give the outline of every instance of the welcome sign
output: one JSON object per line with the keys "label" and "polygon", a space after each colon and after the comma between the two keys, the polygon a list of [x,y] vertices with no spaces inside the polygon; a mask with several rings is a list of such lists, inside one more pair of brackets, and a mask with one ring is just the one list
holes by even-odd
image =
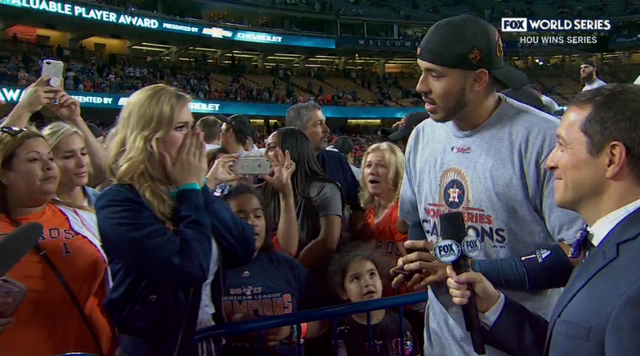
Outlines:
{"label": "welcome sign", "polygon": [[228,28],[208,27],[193,23],[174,22],[159,18],[134,15],[87,6],[83,6],[58,1],[46,0],[0,0],[0,5],[12,6],[33,11],[39,11],[81,19],[97,21],[131,27],[145,29],[201,36],[204,37],[239,41],[256,43],[323,48],[335,48],[335,39],[329,38],[285,35],[248,31],[242,31]]}

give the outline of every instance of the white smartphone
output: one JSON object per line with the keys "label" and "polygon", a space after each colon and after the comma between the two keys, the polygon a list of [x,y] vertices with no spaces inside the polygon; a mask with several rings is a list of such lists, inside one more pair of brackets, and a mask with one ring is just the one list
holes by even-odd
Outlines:
{"label": "white smartphone", "polygon": [[12,302],[7,305],[0,306],[0,316],[5,317],[11,317],[18,307],[28,292],[28,288],[20,283],[10,278],[5,277],[0,279],[0,299],[5,298],[11,298]]}
{"label": "white smartphone", "polygon": [[49,84],[50,86],[55,87],[62,87],[63,79],[64,63],[60,61],[52,60],[44,60],[42,68],[41,76],[46,76],[51,78]]}
{"label": "white smartphone", "polygon": [[245,157],[241,157],[235,162],[234,166],[234,170],[235,174],[240,175],[268,175],[271,171],[271,164],[269,160],[265,157],[261,156],[247,156]]}

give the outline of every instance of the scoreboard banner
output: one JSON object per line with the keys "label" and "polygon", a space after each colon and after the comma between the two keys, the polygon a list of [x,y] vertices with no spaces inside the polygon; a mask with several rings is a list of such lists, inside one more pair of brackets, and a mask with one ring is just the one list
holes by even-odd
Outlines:
{"label": "scoreboard banner", "polygon": [[167,20],[161,17],[145,16],[134,13],[129,14],[119,11],[109,11],[104,8],[98,7],[84,6],[57,1],[47,0],[0,0],[0,5],[20,8],[30,11],[36,11],[65,16],[114,24],[136,28],[147,29],[153,31],[160,31],[211,38],[264,44],[335,49],[335,39],[331,38],[290,35],[240,30],[234,28],[216,27],[210,27],[193,22]]}

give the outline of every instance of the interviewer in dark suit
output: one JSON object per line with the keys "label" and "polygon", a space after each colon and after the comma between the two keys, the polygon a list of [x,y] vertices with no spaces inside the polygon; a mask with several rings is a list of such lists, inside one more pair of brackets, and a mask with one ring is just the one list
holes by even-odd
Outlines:
{"label": "interviewer in dark suit", "polygon": [[476,293],[481,319],[486,329],[485,342],[512,355],[525,356],[553,355],[557,356],[640,355],[640,120],[637,115],[640,111],[640,87],[629,84],[612,84],[578,94],[569,106],[557,132],[558,140],[555,148],[547,159],[546,168],[555,173],[556,205],[579,213],[590,227],[588,239],[585,245],[591,248],[584,261],[575,269],[548,322],[505,296],[494,288],[483,275],[472,271],[457,276],[449,266],[447,284],[454,303],[461,305],[466,304],[469,296],[468,285],[472,285]]}

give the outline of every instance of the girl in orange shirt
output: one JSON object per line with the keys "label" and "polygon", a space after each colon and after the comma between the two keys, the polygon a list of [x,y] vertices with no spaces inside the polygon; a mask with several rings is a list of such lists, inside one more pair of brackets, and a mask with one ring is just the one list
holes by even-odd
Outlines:
{"label": "girl in orange shirt", "polygon": [[[9,277],[28,287],[28,293],[11,317],[15,320],[0,336],[0,354],[27,356],[57,355],[72,352],[85,352],[101,356],[112,356],[116,347],[112,329],[101,308],[109,287],[107,261],[101,248],[95,216],[93,212],[55,205],[51,203],[58,187],[59,173],[48,144],[39,132],[23,128],[5,126],[0,128],[0,236],[10,233],[21,224],[37,222],[44,226],[44,232],[36,248],[8,273]],[[59,96],[59,106],[70,105],[75,99],[65,95]],[[77,308],[70,294],[63,286],[60,276],[65,281],[82,310]],[[6,124],[13,124],[8,118]]]}

